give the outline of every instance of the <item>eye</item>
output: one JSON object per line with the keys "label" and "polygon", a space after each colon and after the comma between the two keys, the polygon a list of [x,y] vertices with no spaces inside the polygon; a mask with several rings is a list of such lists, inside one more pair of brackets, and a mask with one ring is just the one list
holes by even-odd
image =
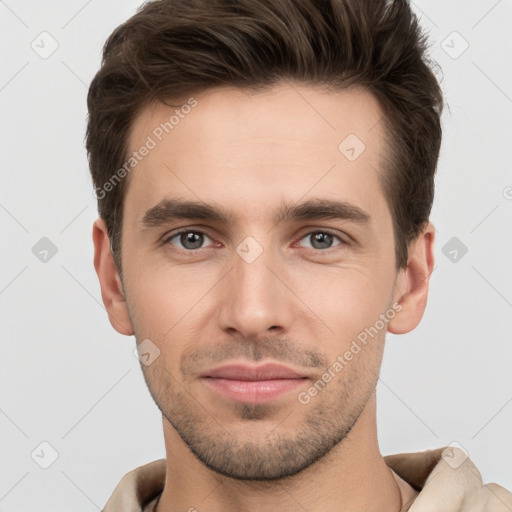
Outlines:
{"label": "eye", "polygon": [[309,233],[304,237],[300,240],[308,240],[311,242],[309,248],[320,251],[332,248],[333,239],[337,239],[341,242],[335,245],[340,245],[344,243],[342,239],[336,235],[333,234],[326,231],[315,231]]}
{"label": "eye", "polygon": [[165,239],[163,243],[171,243],[172,245],[176,245],[171,241],[176,238],[178,242],[182,246],[178,245],[177,247],[184,250],[191,251],[202,248],[201,247],[205,240],[205,238],[211,241],[210,237],[204,232],[199,230],[183,230],[173,234]]}
{"label": "eye", "polygon": [[[164,244],[170,244],[184,251],[192,252],[202,248],[206,240],[213,241],[205,232],[200,230],[185,229],[172,234],[164,239]],[[326,231],[319,230],[308,233],[299,241],[299,246],[306,247],[317,251],[324,252],[334,247],[348,243],[338,236]],[[300,243],[304,240],[309,241],[309,245]],[[338,239],[339,243],[333,245],[334,239]]]}

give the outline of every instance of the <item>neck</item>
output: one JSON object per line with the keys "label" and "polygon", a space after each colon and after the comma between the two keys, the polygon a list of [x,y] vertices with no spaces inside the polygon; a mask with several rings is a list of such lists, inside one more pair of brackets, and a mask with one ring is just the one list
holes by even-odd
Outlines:
{"label": "neck", "polygon": [[364,512],[368,510],[379,510],[383,512],[399,512],[403,498],[392,471],[386,464],[379,450],[377,437],[375,393],[373,394],[361,415],[345,439],[323,458],[294,476],[275,481],[265,482],[236,480],[216,473],[197,460],[170,424],[164,419],[164,434],[166,449],[167,470],[164,490],[158,503],[157,512],[174,512],[186,510],[192,512],[274,512],[276,508],[289,511],[330,512],[345,510]]}

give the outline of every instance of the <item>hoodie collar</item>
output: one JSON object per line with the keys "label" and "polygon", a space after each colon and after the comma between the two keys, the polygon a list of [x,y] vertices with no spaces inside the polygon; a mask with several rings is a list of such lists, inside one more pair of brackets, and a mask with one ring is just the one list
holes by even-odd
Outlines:
{"label": "hoodie collar", "polygon": [[[450,446],[420,452],[385,455],[384,460],[389,467],[419,493],[407,512],[512,512],[512,493],[497,484],[484,485],[479,471],[462,449]],[[151,512],[156,499],[164,489],[166,470],[166,459],[160,459],[139,467],[126,474],[119,483],[102,512]]]}

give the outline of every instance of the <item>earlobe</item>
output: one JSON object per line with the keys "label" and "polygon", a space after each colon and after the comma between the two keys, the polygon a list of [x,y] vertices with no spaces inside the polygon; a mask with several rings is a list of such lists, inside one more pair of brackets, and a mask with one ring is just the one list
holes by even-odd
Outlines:
{"label": "earlobe", "polygon": [[403,334],[411,331],[418,325],[422,318],[427,304],[429,280],[434,267],[434,253],[435,231],[434,225],[430,221],[417,238],[410,243],[407,267],[399,271],[396,282],[393,303],[398,302],[403,309],[388,323],[388,332],[395,334]]}
{"label": "earlobe", "polygon": [[118,333],[130,336],[134,334],[133,327],[129,316],[121,279],[113,258],[105,222],[102,218],[98,218],[94,223],[92,232],[94,247],[94,266],[100,283],[102,299],[108,314],[110,323]]}

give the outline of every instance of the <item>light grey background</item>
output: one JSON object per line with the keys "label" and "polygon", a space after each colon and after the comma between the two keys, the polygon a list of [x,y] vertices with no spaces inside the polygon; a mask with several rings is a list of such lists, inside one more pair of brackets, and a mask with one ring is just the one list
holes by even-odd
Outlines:
{"label": "light grey background", "polygon": [[[2,245],[0,267],[1,347],[0,374],[0,511],[91,511],[101,509],[122,476],[135,467],[165,455],[160,415],[148,392],[137,360],[134,356],[135,338],[118,335],[108,323],[92,261],[91,225],[97,214],[84,146],[87,86],[99,67],[101,46],[114,28],[134,13],[140,1],[88,0],[59,1],[0,0],[0,127],[1,154],[0,223]],[[428,307],[421,325],[405,336],[389,336],[378,391],[379,440],[383,454],[435,448],[456,441],[466,449],[487,482],[494,481],[512,490],[512,270],[512,174],[510,166],[512,97],[511,49],[512,0],[418,0],[413,6],[431,37],[431,54],[443,70],[442,86],[449,106],[443,115],[444,139],[432,219],[437,229],[436,256]],[[44,263],[31,250],[45,236],[58,248]],[[454,236],[469,249],[464,256],[457,246],[446,245]],[[51,463],[52,449],[40,443],[48,442],[59,456],[47,470],[39,465]],[[52,50],[53,39],[59,44],[55,52],[43,59],[30,45],[42,53]]]}

